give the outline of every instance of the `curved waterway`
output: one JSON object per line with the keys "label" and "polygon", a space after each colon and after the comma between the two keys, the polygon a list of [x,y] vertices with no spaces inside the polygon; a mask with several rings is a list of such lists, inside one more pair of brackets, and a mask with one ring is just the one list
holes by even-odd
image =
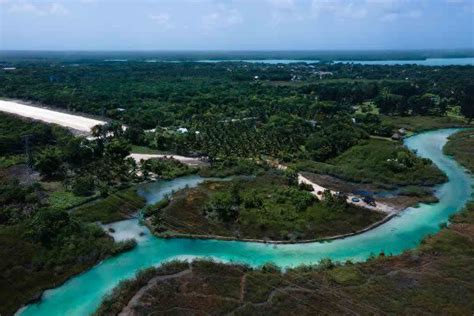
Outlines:
{"label": "curved waterway", "polygon": [[[361,261],[374,254],[399,254],[405,250],[415,247],[425,236],[438,232],[441,223],[447,222],[450,215],[462,209],[472,193],[472,179],[459,164],[442,153],[442,149],[448,138],[457,129],[445,129],[423,133],[409,138],[405,142],[406,146],[417,151],[418,155],[432,159],[448,176],[449,182],[439,186],[436,192],[439,202],[435,204],[422,204],[417,208],[409,208],[390,221],[366,233],[330,242],[319,242],[304,244],[274,245],[232,241],[178,239],[160,239],[153,236],[143,227],[138,228],[138,220],[130,220],[114,224],[117,230],[145,232],[141,237],[137,232],[138,245],[133,250],[106,260],[89,270],[73,278],[61,286],[52,290],[46,291],[41,302],[29,305],[18,312],[22,315],[87,315],[93,313],[100,303],[104,295],[111,290],[122,280],[133,277],[137,271],[177,258],[182,259],[198,257],[207,257],[228,262],[244,263],[253,266],[259,266],[267,262],[272,262],[281,267],[289,267],[304,264],[317,263],[324,258],[340,261],[346,260]],[[193,187],[204,179],[194,176],[170,181],[164,181],[144,186],[142,191],[150,203],[162,199],[165,194],[188,185]]]}

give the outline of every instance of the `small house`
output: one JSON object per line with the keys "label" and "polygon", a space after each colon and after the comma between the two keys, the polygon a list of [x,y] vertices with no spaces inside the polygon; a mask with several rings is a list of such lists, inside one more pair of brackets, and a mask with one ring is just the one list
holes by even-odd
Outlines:
{"label": "small house", "polygon": [[318,121],[314,120],[306,120],[306,122],[310,124],[312,127],[316,127],[318,123]]}
{"label": "small house", "polygon": [[399,134],[404,135],[408,132],[407,131],[405,128],[400,128],[398,131]]}
{"label": "small house", "polygon": [[394,133],[391,137],[392,140],[400,140],[404,137],[398,133]]}

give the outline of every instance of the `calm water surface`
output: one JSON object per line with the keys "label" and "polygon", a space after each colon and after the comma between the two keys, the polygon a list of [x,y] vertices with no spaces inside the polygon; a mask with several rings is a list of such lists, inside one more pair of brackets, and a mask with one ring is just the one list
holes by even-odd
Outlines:
{"label": "calm water surface", "polygon": [[[340,261],[344,260],[363,261],[373,254],[398,254],[407,249],[415,247],[426,235],[436,233],[439,229],[441,223],[445,223],[450,215],[462,209],[472,193],[472,179],[454,160],[442,154],[442,148],[448,138],[457,129],[445,129],[421,134],[407,139],[405,145],[412,149],[416,149],[420,156],[432,159],[449,177],[449,181],[438,188],[436,194],[440,202],[436,204],[422,204],[417,208],[409,208],[399,216],[373,230],[363,234],[330,242],[274,246],[265,244],[230,241],[180,239],[165,240],[153,237],[145,227],[140,227],[136,219],[113,224],[117,230],[129,232],[126,236],[135,235],[139,241],[136,248],[128,252],[106,260],[82,274],[70,280],[60,287],[45,292],[44,298],[40,303],[32,304],[18,312],[22,315],[87,315],[92,313],[99,305],[103,296],[111,290],[122,280],[133,277],[137,271],[152,266],[156,266],[173,259],[185,259],[197,257],[206,257],[228,262],[244,263],[253,266],[259,266],[267,262],[272,262],[281,267],[288,267],[319,262],[322,258],[329,258]],[[204,180],[196,176],[169,181],[162,181],[143,187],[141,191],[150,203],[160,200],[164,195],[187,185],[194,186]],[[143,232],[144,236],[139,236],[138,232]]]}
{"label": "calm water surface", "polygon": [[353,60],[333,61],[336,63],[350,63],[366,65],[408,65],[413,64],[427,66],[446,66],[455,65],[459,66],[464,65],[474,65],[474,57],[468,57],[466,58],[429,58],[422,60],[375,60],[369,61]]}
{"label": "calm water surface", "polygon": [[282,59],[270,59],[252,60],[254,59],[241,60],[235,59],[237,60],[198,60],[197,62],[215,63],[224,62],[240,62],[255,63],[274,64],[272,65],[278,64],[282,64],[303,63],[319,63],[319,60],[304,60]]}

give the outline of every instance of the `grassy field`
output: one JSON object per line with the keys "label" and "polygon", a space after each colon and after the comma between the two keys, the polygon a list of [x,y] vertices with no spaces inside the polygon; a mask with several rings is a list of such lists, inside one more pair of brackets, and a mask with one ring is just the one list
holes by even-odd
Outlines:
{"label": "grassy field", "polygon": [[462,131],[451,136],[448,143],[444,148],[445,153],[452,156],[465,167],[470,170],[474,170],[474,130],[465,130],[467,131]]}
{"label": "grassy field", "polygon": [[133,145],[131,148],[130,152],[132,153],[143,154],[160,154],[163,153],[159,151],[148,147],[143,146]]}
{"label": "grassy field", "polygon": [[289,185],[284,177],[270,173],[251,179],[220,182],[207,182],[195,188],[180,191],[173,196],[169,205],[156,211],[150,210],[150,214],[154,214],[151,220],[156,232],[164,236],[171,236],[175,234],[212,235],[241,238],[251,238],[277,240],[297,240],[319,238],[354,232],[363,228],[383,218],[385,215],[348,205],[343,206],[320,202],[308,192]]}
{"label": "grassy field", "polygon": [[394,126],[396,128],[404,128],[411,132],[420,132],[428,130],[435,129],[455,127],[463,127],[468,126],[467,122],[459,117],[449,116],[408,116],[404,117],[400,116],[391,116],[381,115],[382,123],[388,125]]}
{"label": "grassy field", "polygon": [[132,188],[114,193],[103,199],[86,204],[77,208],[73,212],[73,214],[83,221],[88,222],[94,222],[99,221],[103,223],[107,223],[126,219],[132,213],[137,211],[141,208],[145,206],[145,200],[137,194],[136,189]]}
{"label": "grassy field", "polygon": [[48,199],[48,203],[50,207],[56,210],[66,210],[76,206],[81,205],[98,197],[96,195],[86,197],[82,196],[78,196],[71,192],[63,189],[60,189],[49,194]]}
{"label": "grassy field", "polygon": [[376,139],[372,139],[360,145],[356,145],[337,157],[325,163],[321,163],[312,161],[304,161],[293,164],[293,169],[322,174],[327,174],[341,179],[355,182],[376,184],[381,187],[388,187],[410,185],[421,185],[430,186],[446,181],[446,176],[435,166],[428,160],[419,158],[413,153],[404,147],[400,143]]}
{"label": "grassy field", "polygon": [[245,315],[271,314],[286,315],[304,315],[315,314],[328,315],[353,313],[360,314],[384,314],[407,315],[430,314],[459,315],[471,315],[474,309],[474,205],[470,204],[463,213],[453,218],[453,224],[434,237],[426,239],[418,249],[393,257],[380,256],[364,263],[339,265],[326,260],[315,266],[305,266],[283,272],[269,265],[257,270],[242,266],[203,261],[188,263],[172,263],[140,273],[135,280],[125,281],[104,300],[96,315],[117,315],[134,295],[153,278],[156,282],[142,294],[132,309],[136,315],[148,315],[166,310],[191,311],[196,314],[224,314],[233,313]]}

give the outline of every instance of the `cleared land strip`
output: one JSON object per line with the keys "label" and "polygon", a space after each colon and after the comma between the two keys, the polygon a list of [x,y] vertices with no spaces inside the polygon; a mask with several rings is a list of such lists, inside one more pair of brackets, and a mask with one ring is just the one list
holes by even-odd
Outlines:
{"label": "cleared land strip", "polygon": [[[382,203],[377,202],[375,206],[370,205],[366,203],[360,198],[356,196],[348,194],[347,197],[347,203],[349,203],[357,206],[366,208],[371,210],[385,213],[391,215],[397,213],[397,209]],[[311,181],[305,177],[298,173],[298,182],[311,185],[313,189],[311,193],[319,199],[323,198],[317,192],[323,192],[327,189]],[[337,194],[338,192],[330,190],[332,194]]]}
{"label": "cleared land strip", "polygon": [[44,108],[28,105],[15,101],[10,101],[0,100],[0,111],[45,122],[55,124],[85,133],[90,133],[91,128],[96,125],[101,125],[107,122],[76,115],[70,114]]}
{"label": "cleared land strip", "polygon": [[192,166],[197,166],[201,165],[206,164],[203,160],[199,158],[189,157],[177,155],[155,154],[141,154],[133,153],[128,156],[132,158],[136,161],[139,162],[142,160],[154,159],[165,158],[172,158],[177,160],[185,164]]}
{"label": "cleared land strip", "polygon": [[[377,202],[375,206],[365,203],[361,198],[351,194],[347,194],[347,198],[346,202],[357,206],[369,209],[373,211],[383,212],[383,213],[387,214],[387,218],[397,214],[400,210],[385,204]],[[329,189],[318,184],[313,182],[304,176],[300,173],[298,173],[298,184],[304,183],[312,186],[313,190],[311,193],[317,197],[315,198],[321,199],[322,195],[317,193],[321,193]],[[285,170],[288,168],[287,166],[280,164],[275,165],[278,169]],[[331,194],[338,194],[339,192],[334,191],[330,190]]]}

